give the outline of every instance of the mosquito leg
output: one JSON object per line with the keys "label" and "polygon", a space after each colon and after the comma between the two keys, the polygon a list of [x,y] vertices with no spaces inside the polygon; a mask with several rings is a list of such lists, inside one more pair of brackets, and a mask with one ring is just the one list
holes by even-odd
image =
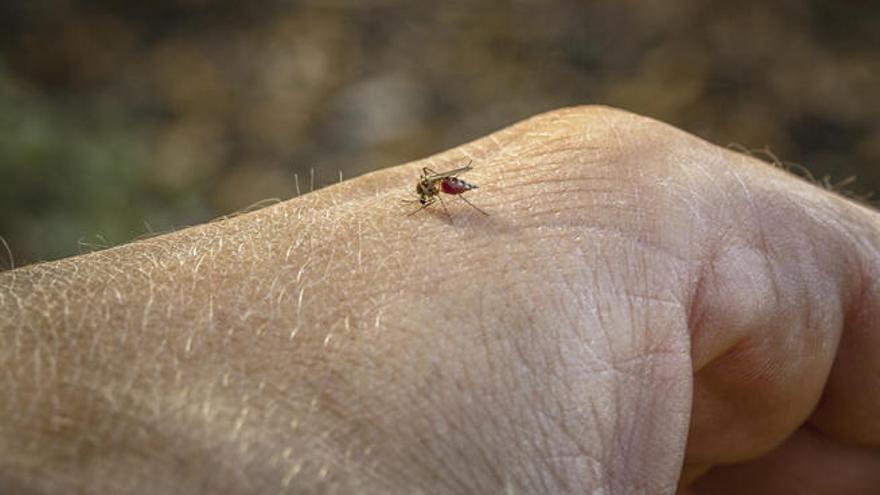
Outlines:
{"label": "mosquito leg", "polygon": [[434,200],[433,199],[428,201],[422,205],[417,209],[408,214],[407,215],[407,216],[411,216],[426,208],[432,204],[433,204]]}
{"label": "mosquito leg", "polygon": [[478,207],[465,198],[464,195],[459,195],[458,197],[464,201],[476,210],[481,213],[487,216],[489,216],[489,214]]}
{"label": "mosquito leg", "polygon": [[439,199],[442,206],[446,215],[448,218],[451,225],[455,224],[454,223],[445,203],[441,196],[437,195],[437,199]]}

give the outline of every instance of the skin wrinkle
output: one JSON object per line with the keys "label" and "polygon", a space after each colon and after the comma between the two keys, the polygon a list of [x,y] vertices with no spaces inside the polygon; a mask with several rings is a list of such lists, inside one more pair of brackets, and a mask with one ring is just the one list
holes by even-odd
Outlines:
{"label": "skin wrinkle", "polygon": [[[781,302],[781,290],[780,288],[782,283],[779,279],[777,273],[780,273],[774,268],[771,272],[771,279],[773,282],[773,286],[777,295],[777,300]],[[768,263],[772,266],[776,265],[771,261],[773,256],[780,256],[782,253],[777,251],[773,253],[765,255]],[[794,285],[797,286],[806,287],[805,280],[798,282],[787,281],[788,286]],[[811,328],[808,321],[804,328]],[[801,300],[806,300],[805,294],[800,297]],[[809,260],[810,256],[805,256],[805,260]],[[766,247],[767,243],[765,240],[764,244]],[[795,253],[796,256],[802,253]],[[767,211],[765,207],[763,211]],[[759,253],[762,250],[758,249]],[[804,266],[810,266],[808,264]]]}
{"label": "skin wrinkle", "polygon": [[[454,229],[432,214],[407,219],[398,197],[409,191],[420,163],[334,186],[323,192],[205,227],[108,253],[96,267],[84,262],[76,280],[93,279],[96,293],[71,295],[71,309],[100,298],[116,327],[99,338],[91,380],[107,370],[134,368],[106,388],[117,412],[136,393],[141,409],[151,402],[147,418],[158,418],[157,411],[184,431],[169,430],[161,419],[150,420],[168,442],[152,449],[155,460],[188,441],[211,446],[191,457],[238,459],[235,477],[222,465],[210,487],[222,487],[226,475],[256,482],[250,491],[299,490],[313,482],[326,489],[352,487],[345,474],[369,480],[405,480],[415,489],[429,491],[419,480],[457,477],[449,491],[495,491],[502,486],[554,486],[552,476],[582,476],[572,488],[651,487],[624,479],[627,468],[648,467],[632,450],[649,428],[639,421],[619,422],[635,403],[640,408],[663,407],[663,392],[632,384],[639,361],[637,346],[646,347],[644,384],[657,382],[649,376],[676,368],[675,335],[686,335],[687,310],[665,302],[664,279],[672,286],[689,277],[688,252],[676,249],[695,240],[661,232],[627,238],[625,228],[664,229],[651,215],[687,215],[688,208],[655,177],[677,173],[672,167],[623,165],[610,171],[643,187],[622,187],[620,202],[598,201],[596,192],[570,190],[553,181],[522,184],[517,172],[539,162],[548,145],[510,146],[511,139],[522,139],[523,127],[516,127],[454,153],[454,160],[438,157],[425,161],[440,168],[464,155],[481,163],[474,175],[493,214],[487,220],[456,207]],[[616,454],[601,467],[557,465],[551,474],[524,457],[535,450],[568,453],[566,439],[579,436],[580,445]],[[518,243],[532,243],[552,256],[574,245],[581,247],[567,264],[552,265],[545,259],[523,259],[518,271],[500,272],[492,265],[526,257],[530,252]],[[591,146],[605,127],[566,122],[554,135],[573,134],[572,145]],[[633,130],[614,137],[619,160],[636,160],[643,151],[632,151]],[[565,380],[597,365],[619,367],[613,382],[592,373],[585,381]],[[535,396],[539,399],[570,397],[580,408],[549,402],[545,411],[522,410]],[[627,213],[638,193],[655,195],[657,211]],[[565,290],[576,299],[562,302],[553,295],[525,303],[523,298],[537,290]],[[518,452],[506,452],[507,435],[536,435]],[[139,319],[146,303],[137,292],[153,284],[155,297],[148,319]],[[575,197],[567,211],[554,206],[568,194],[589,195],[578,210]],[[370,448],[369,459],[351,467],[344,453]],[[161,321],[170,318],[195,326],[189,346],[179,327]],[[99,325],[87,319],[72,332],[81,340]],[[131,256],[151,270],[140,275],[124,269]],[[589,164],[571,168],[571,177],[598,176]],[[117,438],[128,430],[121,417],[106,422]],[[464,353],[477,335],[491,351]],[[681,323],[679,329],[656,335],[664,318]],[[558,339],[550,348],[536,349],[544,332]],[[565,360],[560,356],[577,348],[578,338],[590,348]],[[616,232],[594,219],[615,215]],[[476,313],[467,303],[476,293],[485,294]],[[493,250],[503,254],[487,263],[478,253]],[[411,406],[427,398],[434,407],[426,412]],[[36,313],[45,309],[49,324],[58,315],[48,308],[25,308]],[[552,251],[552,240],[566,236],[572,240]],[[688,291],[678,291],[669,300],[688,301]],[[529,307],[550,310],[528,320]],[[592,398],[608,394],[612,402],[597,405]],[[140,352],[113,350],[123,341]],[[498,280],[501,272],[503,281],[482,287],[472,281]],[[133,309],[120,309],[114,289]],[[573,225],[587,221],[595,226],[575,232]],[[445,424],[447,434],[437,438],[432,431]],[[401,468],[414,458],[421,462],[409,471]],[[264,459],[287,459],[270,469]],[[608,294],[608,286],[636,288]],[[534,387],[545,374],[549,389]],[[358,419],[364,422],[351,430],[343,424]],[[109,282],[100,270],[117,269]],[[400,222],[401,228],[387,228],[387,219]],[[658,253],[678,253],[683,263]],[[174,399],[162,390],[183,391]],[[498,293],[518,288],[512,298]],[[612,431],[621,435],[594,440]],[[668,391],[683,388],[669,381]],[[1,311],[0,325],[9,328]],[[557,167],[547,173],[566,174]]]}
{"label": "skin wrinkle", "polygon": [[[550,446],[550,439],[561,436],[552,428],[555,426],[562,431],[562,438],[569,438],[568,433],[564,427],[564,419],[560,418],[559,422],[555,424],[553,420],[547,418],[545,414],[541,414],[541,410],[535,410],[537,417],[535,421],[542,433],[537,437],[543,440],[543,445],[536,450],[539,452],[546,452],[560,447],[556,446]],[[538,472],[549,476],[553,479],[547,480],[542,476],[543,493],[552,493],[570,491],[570,485],[560,472],[560,466],[550,465]],[[550,484],[552,481],[552,489]]]}
{"label": "skin wrinkle", "polygon": [[[736,294],[738,289],[730,277],[724,278],[719,270],[730,269],[718,266],[722,261],[728,264],[735,264],[730,261],[733,249],[726,243],[716,242],[710,251],[711,255],[703,266],[705,272],[697,286],[700,291],[694,301],[692,312],[701,314],[712,311],[708,304],[714,304],[704,300],[699,296],[703,294],[709,294],[709,288],[721,290],[727,293]],[[745,337],[742,331],[715,332],[711,337],[716,339],[715,344],[709,348],[702,347],[699,340],[703,334],[703,325],[690,327],[695,354],[695,372],[702,370],[709,362],[713,361],[738,341]],[[761,314],[750,307],[739,311],[733,311],[739,314],[756,315]],[[725,304],[729,305],[738,304],[749,304],[748,302],[727,300]],[[753,278],[745,280],[749,282],[760,281],[764,278]],[[750,304],[757,305],[759,301],[754,298]],[[757,263],[740,263],[751,266],[757,266]],[[725,337],[724,341],[718,341],[718,335]],[[764,290],[758,290],[757,294],[765,294]],[[732,306],[738,310],[740,306]],[[749,254],[754,250],[748,249]],[[724,250],[720,249],[723,244]],[[703,304],[707,305],[704,309]]]}
{"label": "skin wrinkle", "polygon": [[[549,403],[537,396],[534,401],[529,400],[530,403],[539,402],[539,407],[526,408],[532,423],[537,424],[543,433],[539,435],[531,434],[527,428],[520,428],[516,431],[525,433],[525,439],[535,452],[546,452],[550,450],[551,427],[553,423],[544,411],[549,407],[555,404],[555,401]],[[561,491],[559,487],[568,487],[562,474],[557,472],[558,467],[551,464],[542,464],[543,469],[536,467],[529,469],[530,486],[534,491],[539,485],[545,493]],[[528,377],[531,383],[539,384],[541,376],[534,367]],[[555,385],[559,383],[557,374],[551,372],[550,380],[545,381],[544,386],[549,382]],[[548,480],[544,475],[551,473],[555,489],[551,489],[547,484]],[[564,418],[561,418],[557,425],[565,433]],[[564,437],[568,440],[574,440],[573,438]]]}
{"label": "skin wrinkle", "polygon": [[[436,452],[438,459],[450,458],[454,459],[466,457],[467,453],[461,450],[455,442],[446,445],[438,444],[424,435],[425,431],[430,431],[430,425],[420,425],[421,420],[425,422],[425,418],[419,418],[419,423],[415,423],[413,431],[419,449],[410,453],[412,457],[425,474],[429,474],[429,479],[448,487],[454,492],[469,491],[467,479],[455,469],[444,472],[437,468],[441,466],[434,465],[432,457],[424,456],[424,452]],[[437,428],[439,433],[445,437],[451,432],[459,431],[463,428],[457,423],[460,418],[449,415],[443,415],[435,418]],[[438,408],[441,404],[437,403],[440,397],[426,396],[433,406]],[[399,451],[402,449],[397,444],[391,443],[392,447]],[[412,470],[407,470],[407,477]]]}

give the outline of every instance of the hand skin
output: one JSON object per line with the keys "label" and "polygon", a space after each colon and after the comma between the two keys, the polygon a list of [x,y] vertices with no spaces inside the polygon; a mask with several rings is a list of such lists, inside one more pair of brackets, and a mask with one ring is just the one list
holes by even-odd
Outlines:
{"label": "hand skin", "polygon": [[[426,160],[369,174],[256,212],[91,254],[0,273],[0,493],[613,493],[879,493],[880,481],[880,214],[753,159],[712,145],[656,121],[608,108],[584,107],[552,111]],[[485,217],[455,198],[446,198],[453,225],[438,205],[413,215],[399,199],[412,196],[420,167],[448,170],[470,161],[475,169],[463,177],[481,186],[468,198],[491,214]]]}

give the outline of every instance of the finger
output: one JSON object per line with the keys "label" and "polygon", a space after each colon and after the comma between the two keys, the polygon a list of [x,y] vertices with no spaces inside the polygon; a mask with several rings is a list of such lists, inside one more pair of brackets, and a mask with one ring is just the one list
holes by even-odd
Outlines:
{"label": "finger", "polygon": [[853,249],[861,249],[864,253],[860,261],[863,275],[856,287],[854,300],[847,315],[845,331],[842,335],[836,358],[821,401],[811,420],[817,428],[840,440],[860,445],[880,447],[880,251],[877,247],[880,242],[868,244],[857,239],[876,239],[880,230],[880,218],[875,214],[870,214],[874,230],[862,233],[854,238]]}
{"label": "finger", "polygon": [[805,429],[799,431],[778,448],[765,457],[747,463],[714,469],[695,484],[691,493],[719,495],[748,493],[756,495],[790,493],[867,495],[876,494],[880,485],[880,453],[873,449],[842,444],[812,429]]}
{"label": "finger", "polygon": [[[727,157],[727,172],[715,179],[726,193],[713,197],[716,213],[710,217],[715,229],[695,293],[694,311],[691,316],[695,377],[694,408],[686,462],[695,466],[744,461],[759,456],[776,446],[810,416],[822,396],[833,365],[841,360],[837,353],[839,340],[871,330],[864,325],[869,315],[876,315],[877,295],[870,295],[865,282],[877,273],[878,238],[875,213],[751,159]],[[862,381],[849,387],[851,401],[861,387],[861,403],[875,404],[877,387]],[[852,351],[860,354],[861,372],[878,358],[874,346]]]}

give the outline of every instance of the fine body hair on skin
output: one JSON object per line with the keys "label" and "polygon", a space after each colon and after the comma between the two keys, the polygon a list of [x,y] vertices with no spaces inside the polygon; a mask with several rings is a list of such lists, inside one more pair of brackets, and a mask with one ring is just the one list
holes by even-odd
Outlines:
{"label": "fine body hair on skin", "polygon": [[[874,421],[853,411],[874,411],[873,395],[852,387],[858,376],[874,376],[872,350],[880,314],[878,214],[751,158],[719,148],[655,121],[608,108],[585,107],[552,111],[426,160],[369,174],[242,215],[72,258],[0,273],[0,491],[22,493],[672,493],[716,466],[759,458],[807,424],[834,438],[880,444]],[[453,226],[436,210],[412,217],[398,199],[410,194],[423,166],[446,171],[470,160],[479,165],[472,172],[486,216],[452,200]]]}

